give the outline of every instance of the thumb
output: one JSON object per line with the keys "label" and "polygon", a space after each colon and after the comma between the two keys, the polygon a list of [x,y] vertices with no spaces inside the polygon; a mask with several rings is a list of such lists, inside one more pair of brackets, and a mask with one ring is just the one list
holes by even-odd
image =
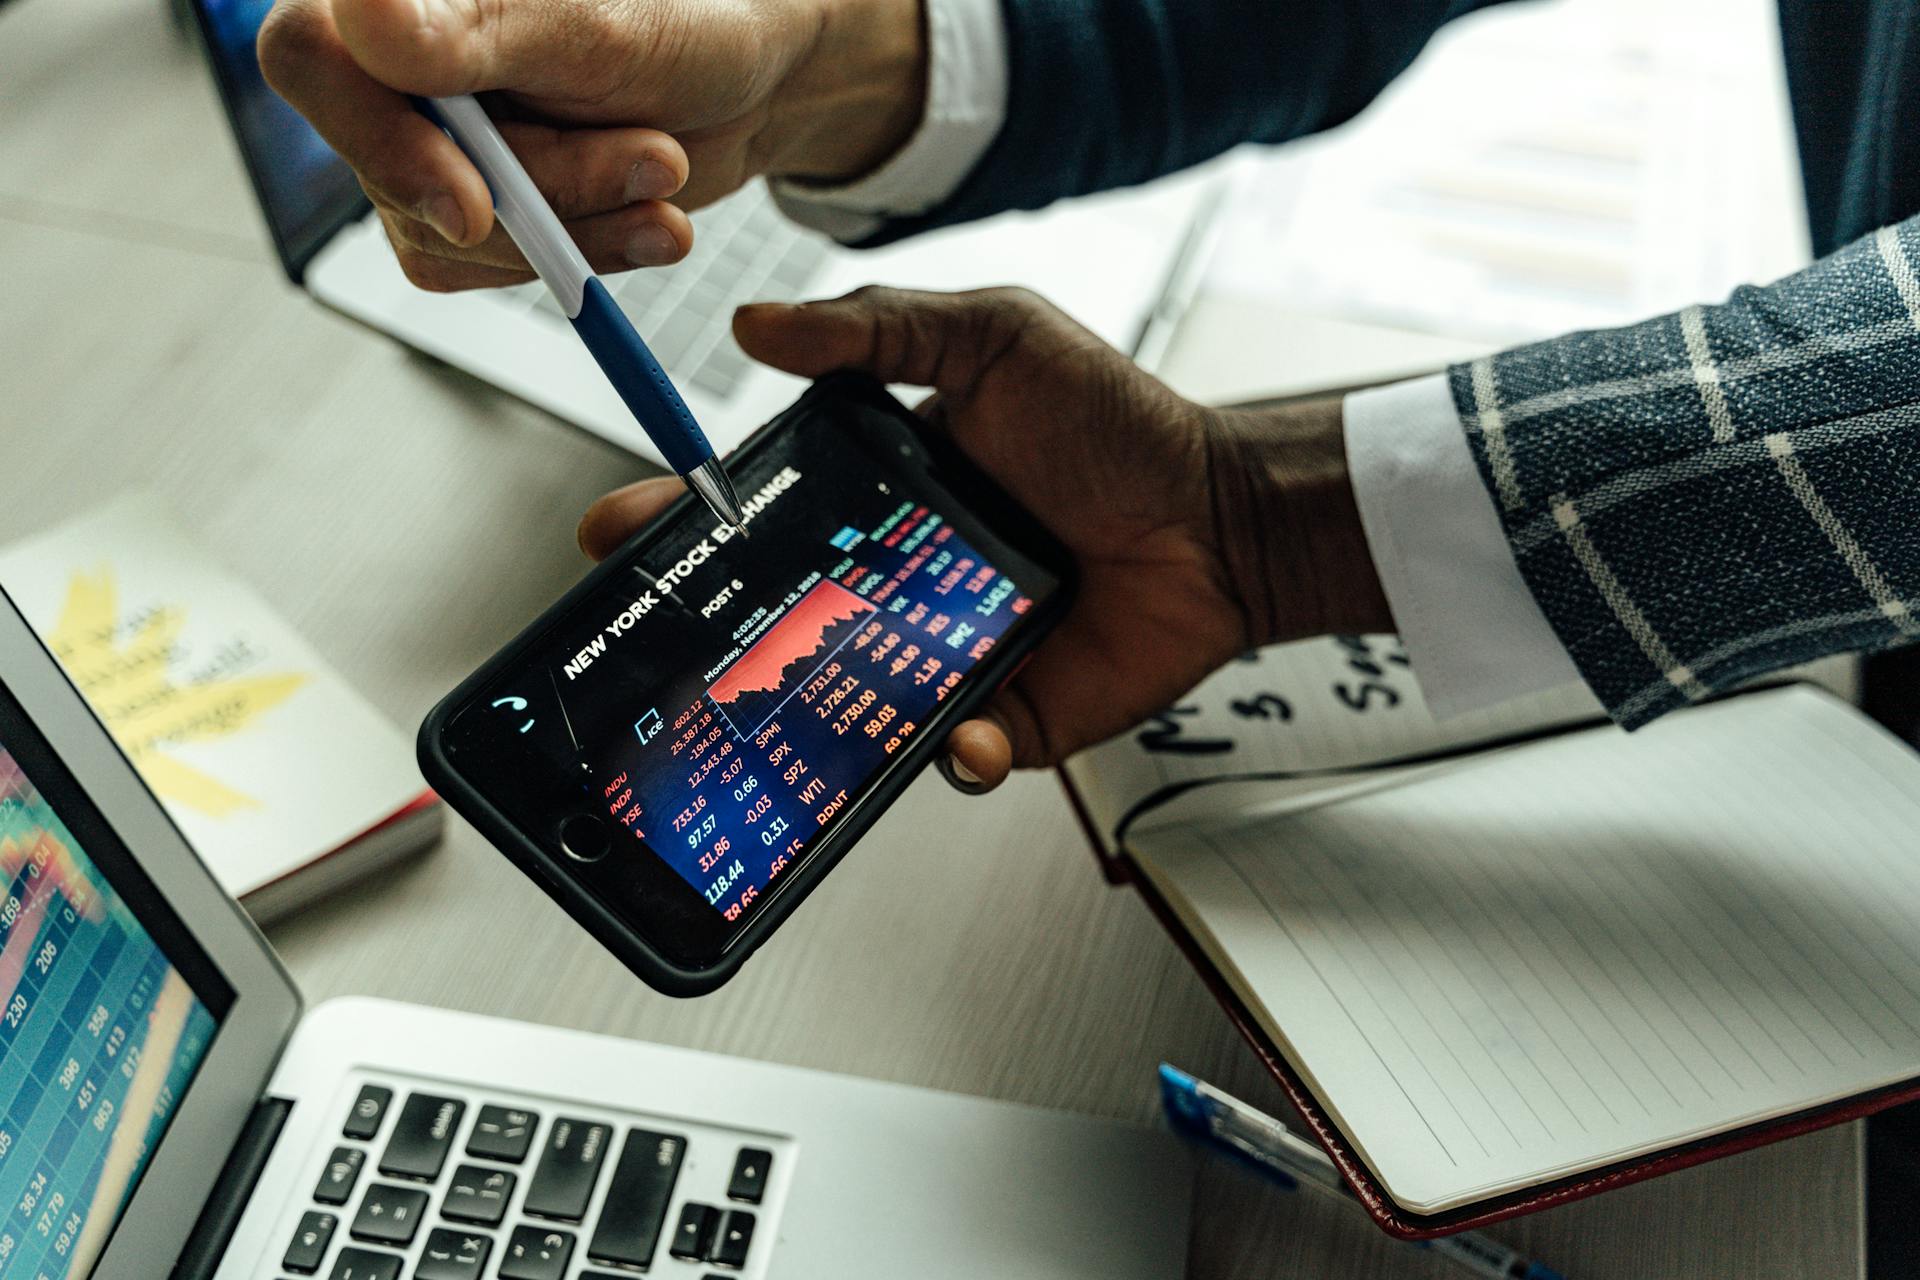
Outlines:
{"label": "thumb", "polygon": [[1059,314],[1034,295],[1018,289],[996,289],[964,293],[928,293],[868,286],[835,300],[802,304],[756,304],[739,308],[734,319],[734,334],[747,354],[778,369],[808,378],[847,368],[869,373],[882,381],[934,387],[941,395],[963,399],[996,362],[1009,353],[1037,319]]}
{"label": "thumb", "polygon": [[596,561],[603,559],[619,548],[628,538],[662,514],[671,503],[685,492],[684,483],[676,477],[666,476],[643,480],[606,494],[592,504],[578,526],[577,539],[583,552]]}
{"label": "thumb", "polygon": [[[375,79],[401,92],[427,96],[448,96],[504,87],[537,93],[554,85],[574,85],[573,76],[588,70],[583,64],[587,51],[605,35],[604,25],[593,20],[593,7],[562,0],[515,0],[509,3],[475,4],[452,0],[333,0],[334,17],[341,39],[357,63]],[[601,57],[616,57],[601,44]]]}

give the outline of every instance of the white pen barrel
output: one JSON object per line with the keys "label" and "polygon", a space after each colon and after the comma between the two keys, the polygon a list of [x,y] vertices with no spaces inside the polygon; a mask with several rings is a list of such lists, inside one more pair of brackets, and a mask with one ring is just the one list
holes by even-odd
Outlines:
{"label": "white pen barrel", "polygon": [[570,319],[579,315],[583,304],[585,281],[592,276],[591,268],[506,143],[482,105],[469,95],[433,99],[434,106],[490,187],[497,217]]}

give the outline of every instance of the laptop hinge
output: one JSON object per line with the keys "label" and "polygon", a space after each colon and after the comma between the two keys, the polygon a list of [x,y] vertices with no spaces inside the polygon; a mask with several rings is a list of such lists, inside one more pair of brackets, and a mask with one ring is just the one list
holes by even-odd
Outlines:
{"label": "laptop hinge", "polygon": [[210,1280],[223,1256],[293,1106],[290,1100],[269,1096],[258,1102],[235,1144],[171,1274],[172,1280]]}

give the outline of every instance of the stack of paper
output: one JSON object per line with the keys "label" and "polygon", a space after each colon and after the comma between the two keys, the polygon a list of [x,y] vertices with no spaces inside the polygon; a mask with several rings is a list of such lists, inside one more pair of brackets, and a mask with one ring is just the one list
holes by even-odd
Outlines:
{"label": "stack of paper", "polygon": [[1244,163],[1205,281],[1209,293],[1261,298],[1294,310],[1503,344],[1623,323],[1723,297],[1735,284],[1770,281],[1805,264],[1809,250],[1774,7],[1769,0],[1561,0],[1487,10],[1449,26],[1398,81],[1350,125]]}

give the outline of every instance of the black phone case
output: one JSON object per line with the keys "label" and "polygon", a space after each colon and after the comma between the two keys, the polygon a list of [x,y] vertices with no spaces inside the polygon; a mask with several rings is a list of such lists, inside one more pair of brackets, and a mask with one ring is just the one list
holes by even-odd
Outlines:
{"label": "black phone case", "polygon": [[[600,564],[436,705],[423,720],[417,739],[417,760],[429,784],[574,919],[648,985],[665,994],[684,997],[707,994],[724,984],[787,918],[944,747],[942,734],[916,735],[902,751],[898,763],[843,814],[833,831],[794,871],[789,883],[742,931],[718,962],[706,968],[689,968],[660,953],[572,878],[565,866],[465,780],[442,750],[442,732],[455,711],[533,644],[555,618],[578,604],[697,500],[690,492]],[[1070,605],[1078,587],[1075,563],[1057,539],[937,431],[918,431],[938,465],[967,472],[973,490],[971,510],[1059,577],[1062,588],[1038,610],[1019,640],[992,649],[955,697],[942,707],[941,724],[957,723],[979,709],[1013,674]],[[829,400],[858,403],[922,425],[880,382],[860,373],[837,373],[817,381],[794,404],[752,434],[733,455],[734,462],[749,459],[792,420]]]}

